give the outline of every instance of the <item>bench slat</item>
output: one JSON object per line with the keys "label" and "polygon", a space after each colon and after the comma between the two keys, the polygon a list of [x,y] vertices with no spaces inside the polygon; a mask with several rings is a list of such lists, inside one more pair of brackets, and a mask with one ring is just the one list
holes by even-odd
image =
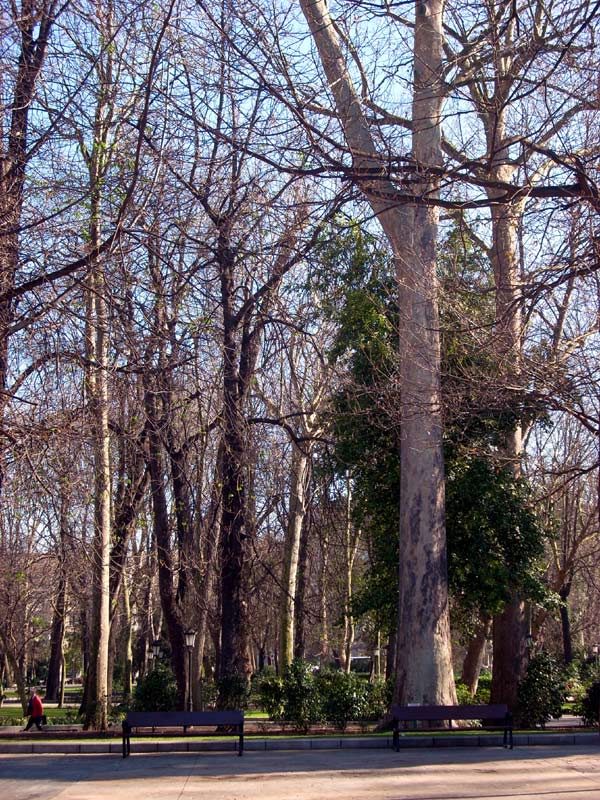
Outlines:
{"label": "bench slat", "polygon": [[486,719],[504,719],[509,710],[506,704],[480,705],[475,705],[449,706],[432,705],[426,706],[404,706],[392,705],[391,710],[391,715],[401,721],[469,720]]}
{"label": "bench slat", "polygon": [[239,737],[238,755],[242,756],[244,741],[244,716],[243,711],[235,710],[227,710],[223,711],[204,711],[144,712],[128,712],[126,717],[122,724],[123,732],[123,758],[129,756],[131,751],[130,734],[133,729],[144,728],[162,729],[173,728],[208,727],[229,726],[235,728],[235,732]]}
{"label": "bench slat", "polygon": [[128,712],[126,720],[130,727],[176,727],[224,725],[238,725],[243,723],[244,719],[243,712],[235,710],[217,712],[210,711],[204,712]]}

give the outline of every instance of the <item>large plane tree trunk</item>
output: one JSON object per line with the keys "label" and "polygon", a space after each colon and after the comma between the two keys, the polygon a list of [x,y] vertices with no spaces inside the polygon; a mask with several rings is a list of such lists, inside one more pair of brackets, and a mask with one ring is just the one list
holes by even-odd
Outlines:
{"label": "large plane tree trunk", "polygon": [[[342,48],[324,0],[300,0],[320,57],[353,160],[353,172],[387,237],[395,259],[398,285],[401,394],[401,502],[399,574],[400,580],[395,702],[448,703],[455,702],[448,606],[446,545],[444,510],[444,474],[440,404],[440,351],[435,264],[438,213],[434,205],[406,205],[398,188],[384,177],[377,179],[372,175],[386,176],[384,159],[380,159],[358,96],[344,62]],[[441,163],[440,117],[444,92],[442,77],[442,41],[443,1],[427,0],[415,3],[414,74],[412,145],[417,168]],[[413,191],[434,200],[438,191],[434,181],[423,174],[422,183],[413,185]]]}

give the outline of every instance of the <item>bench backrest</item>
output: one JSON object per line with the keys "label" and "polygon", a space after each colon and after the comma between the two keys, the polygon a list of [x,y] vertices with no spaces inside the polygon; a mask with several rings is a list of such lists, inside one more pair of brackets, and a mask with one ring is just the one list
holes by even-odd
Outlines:
{"label": "bench backrest", "polygon": [[127,712],[126,723],[131,727],[191,726],[234,725],[242,725],[244,720],[244,712],[237,710],[225,710],[223,711],[184,711],[164,712],[160,711],[154,712]]}
{"label": "bench backrest", "polygon": [[436,705],[404,706],[392,705],[390,711],[393,718],[400,721],[461,720],[494,719],[504,719],[508,712],[507,704],[477,705],[469,705],[444,706]]}

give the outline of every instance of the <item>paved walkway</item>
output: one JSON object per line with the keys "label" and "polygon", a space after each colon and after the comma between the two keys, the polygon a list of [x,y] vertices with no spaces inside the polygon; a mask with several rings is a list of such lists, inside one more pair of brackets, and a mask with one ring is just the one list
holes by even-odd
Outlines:
{"label": "paved walkway", "polygon": [[524,747],[509,751],[499,748],[451,748],[408,750],[397,753],[390,750],[248,752],[241,759],[232,753],[138,754],[124,760],[115,755],[0,755],[0,798],[6,800],[181,800],[356,800],[600,800],[600,750],[597,745],[566,748],[555,746]]}

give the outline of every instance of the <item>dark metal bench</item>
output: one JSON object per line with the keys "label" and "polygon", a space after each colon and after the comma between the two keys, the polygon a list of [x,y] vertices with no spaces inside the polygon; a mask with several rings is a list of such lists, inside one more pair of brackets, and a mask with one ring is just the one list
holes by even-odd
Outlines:
{"label": "dark metal bench", "polygon": [[393,733],[393,745],[397,752],[400,748],[399,727],[401,723],[416,721],[434,722],[447,721],[450,727],[453,720],[467,720],[496,721],[495,725],[485,726],[504,730],[503,746],[513,749],[513,726],[512,717],[506,704],[494,704],[492,705],[436,705],[406,706],[392,705],[390,711],[394,722]]}
{"label": "dark metal bench", "polygon": [[236,710],[228,710],[224,711],[203,711],[147,712],[129,712],[122,724],[123,734],[123,759],[131,753],[130,737],[132,730],[142,728],[151,728],[153,735],[157,729],[182,728],[185,734],[190,727],[218,727],[225,726],[233,730],[225,732],[239,736],[238,756],[242,756],[244,740],[244,715],[242,711]]}

